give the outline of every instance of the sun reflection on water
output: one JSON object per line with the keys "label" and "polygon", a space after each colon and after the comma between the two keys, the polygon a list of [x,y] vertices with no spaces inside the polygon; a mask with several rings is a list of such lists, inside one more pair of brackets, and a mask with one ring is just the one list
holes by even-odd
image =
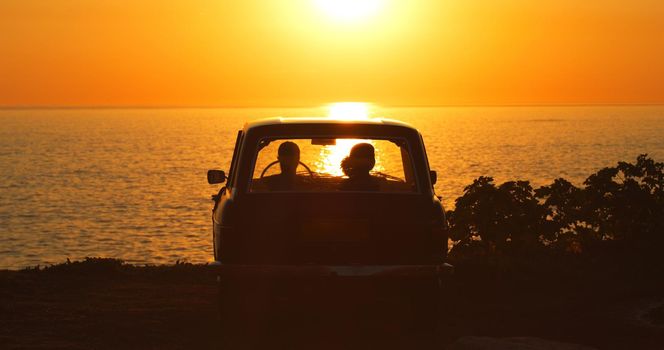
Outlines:
{"label": "sun reflection on water", "polygon": [[352,147],[359,143],[368,143],[373,145],[375,149],[375,165],[372,171],[375,172],[385,172],[381,155],[382,151],[381,149],[374,140],[350,139],[336,139],[336,145],[327,145],[321,148],[318,160],[314,163],[315,171],[319,173],[332,175],[333,176],[345,176],[340,166],[343,159],[349,155]]}
{"label": "sun reflection on water", "polygon": [[319,157],[316,163],[315,162],[316,171],[320,173],[329,174],[335,176],[344,176],[343,172],[340,166],[342,160],[349,155],[351,148],[355,145],[366,140],[352,139],[336,139],[336,145],[327,145],[321,148]]}

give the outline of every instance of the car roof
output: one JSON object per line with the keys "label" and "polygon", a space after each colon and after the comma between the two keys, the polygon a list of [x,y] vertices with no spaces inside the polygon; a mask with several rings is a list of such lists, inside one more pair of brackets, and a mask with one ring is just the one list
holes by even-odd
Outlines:
{"label": "car roof", "polygon": [[255,128],[262,127],[292,125],[319,125],[323,124],[332,125],[372,125],[377,126],[381,125],[390,126],[394,126],[412,130],[417,132],[417,129],[407,123],[392,119],[378,118],[356,119],[351,120],[347,119],[341,119],[326,117],[275,117],[251,121],[246,123],[244,127],[245,131]]}

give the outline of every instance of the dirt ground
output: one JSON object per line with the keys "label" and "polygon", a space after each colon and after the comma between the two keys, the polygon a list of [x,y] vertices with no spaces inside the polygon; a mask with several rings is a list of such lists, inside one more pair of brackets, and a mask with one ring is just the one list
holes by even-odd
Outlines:
{"label": "dirt ground", "polygon": [[[327,322],[322,329],[312,320],[290,323],[287,315],[274,327],[271,340],[259,347],[274,348],[408,348],[443,349],[462,336],[511,337],[529,336],[589,346],[601,349],[664,349],[664,281],[656,271],[635,271],[592,267],[586,270],[568,270],[529,272],[512,272],[460,264],[454,279],[447,287],[445,314],[438,325],[435,336],[403,331],[387,322],[385,328],[367,332],[356,326],[342,331],[335,326],[355,321],[356,315]],[[216,271],[212,266],[181,264],[157,267],[138,267],[123,265],[118,260],[93,260],[59,265],[42,270],[0,271],[0,348],[67,349],[219,349],[220,321],[218,314]]]}

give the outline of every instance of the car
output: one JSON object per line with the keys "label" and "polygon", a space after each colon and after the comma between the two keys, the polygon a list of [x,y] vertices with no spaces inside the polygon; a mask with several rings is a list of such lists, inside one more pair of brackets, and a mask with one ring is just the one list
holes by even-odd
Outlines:
{"label": "car", "polygon": [[434,325],[441,292],[454,268],[447,263],[448,229],[441,198],[433,191],[438,176],[429,166],[422,136],[414,127],[402,122],[386,119],[344,120],[329,118],[269,118],[248,123],[238,132],[228,175],[223,170],[208,170],[209,184],[225,184],[213,198],[212,237],[215,262],[219,267],[221,313],[231,314],[230,309],[236,308],[234,316],[225,318],[233,325],[255,322],[259,315],[284,314],[270,311],[278,301],[281,291],[298,302],[311,301],[306,308],[314,309],[322,299],[340,309],[351,301],[359,301],[351,308],[364,307],[375,301],[390,299],[385,295],[408,300],[408,314],[417,328],[425,324]]}

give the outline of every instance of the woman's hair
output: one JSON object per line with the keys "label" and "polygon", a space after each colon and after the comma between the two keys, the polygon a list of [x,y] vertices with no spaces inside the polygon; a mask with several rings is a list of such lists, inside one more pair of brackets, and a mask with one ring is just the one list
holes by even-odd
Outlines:
{"label": "woman's hair", "polygon": [[374,147],[368,143],[359,143],[352,147],[349,155],[342,160],[341,164],[341,168],[345,175],[352,177],[363,174],[368,175],[375,164],[375,156]]}

